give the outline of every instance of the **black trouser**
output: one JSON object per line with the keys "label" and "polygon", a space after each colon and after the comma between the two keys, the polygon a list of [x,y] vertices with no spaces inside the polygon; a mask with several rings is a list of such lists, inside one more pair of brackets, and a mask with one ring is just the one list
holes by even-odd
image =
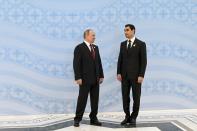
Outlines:
{"label": "black trouser", "polygon": [[[126,117],[130,117],[136,119],[138,115],[140,104],[141,88],[141,83],[140,85],[137,81],[137,79],[123,79],[122,82],[122,92],[123,104],[123,108],[126,115]],[[132,87],[133,104],[133,110],[130,116],[130,91]]]}
{"label": "black trouser", "polygon": [[89,92],[90,94],[90,98],[91,112],[89,116],[91,120],[93,120],[97,118],[98,109],[99,95],[99,84],[84,84],[86,85],[81,85],[79,90],[79,93],[77,102],[76,115],[74,119],[74,120],[79,121],[81,121],[84,113],[87,102]]}

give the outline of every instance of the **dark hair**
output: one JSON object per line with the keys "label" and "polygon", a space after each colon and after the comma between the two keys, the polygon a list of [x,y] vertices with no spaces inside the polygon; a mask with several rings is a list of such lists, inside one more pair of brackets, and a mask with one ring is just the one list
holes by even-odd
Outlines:
{"label": "dark hair", "polygon": [[132,31],[133,29],[135,34],[135,26],[131,24],[126,24],[125,27],[129,27]]}

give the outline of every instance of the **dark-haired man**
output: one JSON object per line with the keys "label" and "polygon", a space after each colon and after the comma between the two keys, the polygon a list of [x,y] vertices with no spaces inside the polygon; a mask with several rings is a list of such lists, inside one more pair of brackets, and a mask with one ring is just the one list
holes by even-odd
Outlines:
{"label": "dark-haired man", "polygon": [[[143,81],[145,73],[147,63],[146,46],[145,42],[142,41],[135,37],[135,26],[131,24],[126,24],[124,30],[125,36],[127,40],[123,41],[120,46],[120,50],[119,55],[117,67],[117,78],[121,83],[122,93],[123,105],[123,109],[125,114],[125,118],[121,123],[121,125],[130,124],[136,124],[136,119],[138,115],[140,104],[141,89],[141,85]],[[133,110],[131,114],[130,113],[130,91],[132,88],[133,104]]]}

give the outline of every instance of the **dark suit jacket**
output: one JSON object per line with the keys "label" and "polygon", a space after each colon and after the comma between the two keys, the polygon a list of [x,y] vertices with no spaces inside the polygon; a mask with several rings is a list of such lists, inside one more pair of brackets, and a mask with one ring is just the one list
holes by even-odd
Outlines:
{"label": "dark suit jacket", "polygon": [[100,78],[104,78],[103,70],[102,65],[102,64],[99,52],[98,46],[94,45],[95,56],[95,60],[92,58],[91,53],[87,45],[84,42],[75,47],[74,54],[73,66],[74,70],[75,80],[82,79],[83,83],[90,84],[92,84]]}
{"label": "dark suit jacket", "polygon": [[140,76],[144,77],[147,63],[146,46],[146,44],[138,39],[136,37],[135,40],[132,46],[128,51],[127,46],[127,41],[123,41],[120,46],[120,50],[117,67],[117,74],[121,74],[124,79],[126,77],[130,79],[135,79],[139,76]]}

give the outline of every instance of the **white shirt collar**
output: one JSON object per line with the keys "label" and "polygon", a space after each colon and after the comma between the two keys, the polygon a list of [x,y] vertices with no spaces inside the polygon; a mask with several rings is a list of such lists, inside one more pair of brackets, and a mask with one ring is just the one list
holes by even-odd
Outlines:
{"label": "white shirt collar", "polygon": [[127,39],[127,47],[129,43],[129,40],[131,41],[131,46],[132,46],[135,40],[135,35],[132,39]]}
{"label": "white shirt collar", "polygon": [[84,40],[85,43],[89,48],[90,44],[90,43]]}
{"label": "white shirt collar", "polygon": [[89,49],[90,51],[91,49],[90,45],[92,45],[90,43],[84,40],[85,43]]}
{"label": "white shirt collar", "polygon": [[85,43],[89,49],[90,50],[91,50],[90,43],[88,43],[88,42],[84,40]]}
{"label": "white shirt collar", "polygon": [[135,36],[131,39],[127,39],[128,42],[130,40],[132,44],[133,42],[134,44],[135,39]]}

